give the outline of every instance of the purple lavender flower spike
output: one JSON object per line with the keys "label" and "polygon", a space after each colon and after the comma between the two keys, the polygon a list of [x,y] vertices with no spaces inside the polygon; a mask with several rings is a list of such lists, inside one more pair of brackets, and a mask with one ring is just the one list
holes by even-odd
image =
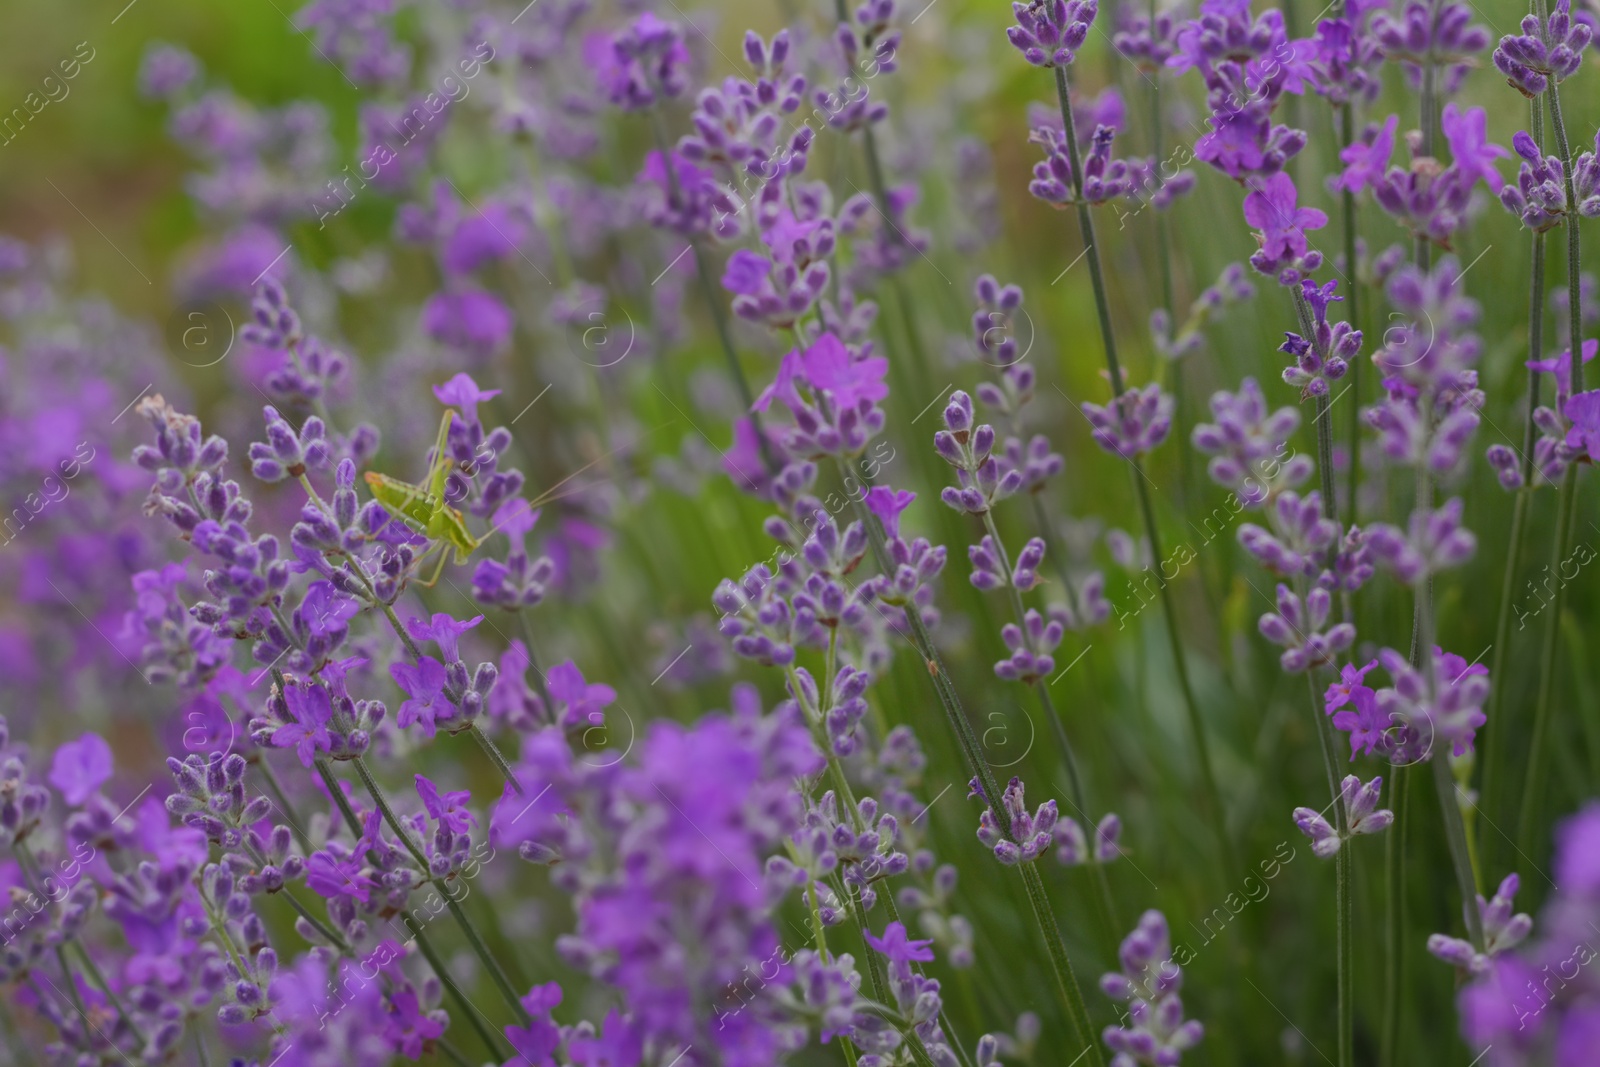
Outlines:
{"label": "purple lavender flower spike", "polygon": [[1342,301],[1343,297],[1332,295],[1337,282],[1331,280],[1320,288],[1310,279],[1302,279],[1303,296],[1313,312],[1313,335],[1308,338],[1286,331],[1286,340],[1280,349],[1294,358],[1295,364],[1283,371],[1284,383],[1300,388],[1302,400],[1329,395],[1330,383],[1344,377],[1350,361],[1360,350],[1362,331],[1353,329],[1347,321],[1329,325],[1327,314],[1330,302]]}
{"label": "purple lavender flower spike", "polygon": [[1337,524],[1323,516],[1320,492],[1312,491],[1303,498],[1293,491],[1284,491],[1279,494],[1266,514],[1272,530],[1248,523],[1240,525],[1237,536],[1240,544],[1269,570],[1285,577],[1316,576],[1328,550],[1340,537]]}
{"label": "purple lavender flower spike", "polygon": [[[1589,801],[1579,812],[1557,824],[1553,873],[1557,886],[1540,917],[1541,937],[1517,950],[1491,953],[1481,968],[1472,967],[1478,954],[1457,948],[1443,958],[1465,968],[1469,984],[1460,990],[1458,1001],[1462,1035],[1474,1048],[1503,1050],[1507,1065],[1540,1062],[1539,1056],[1558,1067],[1578,1067],[1591,1057],[1598,1036],[1588,966],[1592,959],[1592,927],[1599,917],[1594,859],[1600,846],[1600,803]],[[1515,883],[1504,882],[1486,909],[1480,895],[1486,940],[1490,939],[1491,912],[1497,921],[1495,942],[1526,936],[1521,916],[1510,916]]]}
{"label": "purple lavender flower spike", "polygon": [[612,104],[625,110],[643,110],[653,107],[661,100],[681,96],[687,89],[690,57],[679,26],[663,21],[647,10],[623,29],[611,35],[593,38],[584,46],[585,58],[601,89]]}
{"label": "purple lavender flower spike", "polygon": [[1339,801],[1343,806],[1348,830],[1343,838],[1321,813],[1303,807],[1294,809],[1293,817],[1296,824],[1313,842],[1313,852],[1320,858],[1328,858],[1337,853],[1349,837],[1379,833],[1393,823],[1394,815],[1392,811],[1377,808],[1383,778],[1377,777],[1363,785],[1355,775],[1349,775],[1341,780]]}
{"label": "purple lavender flower spike", "polygon": [[1012,777],[1003,794],[1002,802],[1010,818],[1013,841],[1004,837],[991,809],[987,808],[982,812],[977,833],[980,840],[994,851],[995,857],[1006,866],[1032,862],[1050,847],[1058,820],[1057,806],[1053,799],[1041,803],[1034,812],[1028,812],[1024,798],[1024,787],[1020,778]]}
{"label": "purple lavender flower spike", "polygon": [[1526,913],[1513,913],[1513,901],[1520,884],[1518,876],[1514,873],[1505,876],[1490,901],[1478,893],[1475,902],[1482,924],[1485,944],[1483,953],[1477,952],[1469,942],[1442,934],[1431,934],[1427,942],[1428,952],[1442,961],[1453,965],[1472,976],[1479,976],[1491,971],[1495,957],[1514,948],[1525,940],[1533,930],[1533,919]]}
{"label": "purple lavender flower spike", "polygon": [[1024,613],[1023,626],[1008,622],[1002,627],[1001,636],[1011,655],[995,664],[995,675],[1005,680],[1032,684],[1053,671],[1055,661],[1052,654],[1064,635],[1064,624],[1053,616],[1048,622],[1036,609],[1029,609]]}
{"label": "purple lavender flower spike", "polygon": [[1007,28],[1007,38],[1031,65],[1042,67],[1065,66],[1072,63],[1083,44],[1097,15],[1097,0],[1032,0],[1027,4],[1014,0],[1012,7],[1018,25]]}
{"label": "purple lavender flower spike", "polygon": [[1260,631],[1268,640],[1287,649],[1280,657],[1280,665],[1286,673],[1299,673],[1331,663],[1335,657],[1353,644],[1356,630],[1351,623],[1340,622],[1324,632],[1332,607],[1332,598],[1327,590],[1319,586],[1308,593],[1304,601],[1286,586],[1279,584],[1277,591],[1277,612],[1263,615],[1259,622]]}
{"label": "purple lavender flower spike", "polygon": [[1591,40],[1593,28],[1586,20],[1572,18],[1570,0],[1559,0],[1543,22],[1535,13],[1524,16],[1521,25],[1522,34],[1503,36],[1493,53],[1494,65],[1506,76],[1508,84],[1530,99],[1543,94],[1553,80],[1558,84],[1575,73],[1581,66],[1583,53]]}
{"label": "purple lavender flower spike", "polygon": [[1370,186],[1376,186],[1384,180],[1393,153],[1399,116],[1391,114],[1381,127],[1370,123],[1357,141],[1340,151],[1340,159],[1346,166],[1335,182],[1335,187],[1352,192],[1358,192]]}
{"label": "purple lavender flower spike", "polygon": [[1382,733],[1368,732],[1368,753],[1377,752],[1397,763],[1409,763],[1448,752],[1458,756],[1472,750],[1475,731],[1487,720],[1482,709],[1491,686],[1486,666],[1467,663],[1464,658],[1435,648],[1431,657],[1431,669],[1415,670],[1404,656],[1391,649],[1383,649],[1378,659],[1393,680],[1393,686],[1375,691],[1374,721],[1382,724]]}
{"label": "purple lavender flower spike", "polygon": [[984,514],[996,503],[1014,494],[1023,487],[1024,473],[1000,460],[993,452],[997,435],[990,424],[974,425],[974,413],[971,399],[963,390],[952,393],[944,414],[945,428],[934,434],[934,447],[941,457],[955,469],[959,485],[942,489],[941,500],[954,509],[972,514]]}
{"label": "purple lavender flower spike", "polygon": [[1123,1023],[1106,1027],[1101,1036],[1114,1053],[1111,1067],[1136,1067],[1137,1063],[1179,1065],[1182,1053],[1196,1046],[1204,1036],[1204,1026],[1197,1020],[1186,1020],[1179,993],[1182,983],[1182,971],[1173,959],[1168,925],[1162,912],[1150,909],[1142,915],[1136,928],[1122,941],[1119,952],[1120,973],[1106,973],[1100,979],[1101,990],[1111,999],[1128,1004]]}
{"label": "purple lavender flower spike", "polygon": [[1093,439],[1106,451],[1126,459],[1153,450],[1165,441],[1171,429],[1175,400],[1155,382],[1141,388],[1131,387],[1104,406],[1085,401],[1079,406],[1091,424]]}
{"label": "purple lavender flower spike", "polygon": [[1268,178],[1250,183],[1252,190],[1244,199],[1245,220],[1258,231],[1257,238],[1262,247],[1250,257],[1251,265],[1259,272],[1277,278],[1282,285],[1298,285],[1303,276],[1317,269],[1323,260],[1321,254],[1309,247],[1305,231],[1324,228],[1328,221],[1325,213],[1317,209],[1298,207],[1298,193],[1293,180],[1287,174],[1279,173]]}
{"label": "purple lavender flower spike", "polygon": [[1461,525],[1463,504],[1460,498],[1453,498],[1436,510],[1413,511],[1406,532],[1388,524],[1373,524],[1365,530],[1374,559],[1393,571],[1403,583],[1416,584],[1439,571],[1463,565],[1476,551],[1476,536]]}
{"label": "purple lavender flower spike", "polygon": [[1198,423],[1192,432],[1192,442],[1197,450],[1212,457],[1206,468],[1212,480],[1229,489],[1244,508],[1260,508],[1284,491],[1298,486],[1309,478],[1315,465],[1309,456],[1293,454],[1284,462],[1290,439],[1302,420],[1299,411],[1289,405],[1268,413],[1264,395],[1254,378],[1245,378],[1236,394],[1218,390],[1209,401],[1215,423]]}
{"label": "purple lavender flower spike", "polygon": [[1441,90],[1448,95],[1457,91],[1476,54],[1489,46],[1491,39],[1488,29],[1470,23],[1474,13],[1468,4],[1449,0],[1440,4],[1422,0],[1406,0],[1397,11],[1379,11],[1372,17],[1371,30],[1376,41],[1387,57],[1400,61],[1413,88],[1421,84],[1423,64],[1432,64],[1442,68]]}

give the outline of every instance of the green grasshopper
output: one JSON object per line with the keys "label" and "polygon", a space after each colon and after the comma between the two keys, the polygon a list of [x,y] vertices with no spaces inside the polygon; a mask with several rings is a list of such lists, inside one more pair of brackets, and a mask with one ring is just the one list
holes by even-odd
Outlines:
{"label": "green grasshopper", "polygon": [[[446,452],[448,433],[456,412],[447,408],[442,420],[426,485],[417,485],[373,471],[366,472],[364,477],[374,498],[407,526],[436,542],[441,551],[438,565],[429,581],[421,584],[427,587],[435,586],[449,554],[444,549],[455,547],[455,564],[462,565],[498,527],[492,528],[482,537],[474,537],[467,527],[462,513],[447,502],[444,493],[449,475],[456,463]],[[528,507],[536,509],[570,494],[557,492],[567,483],[611,456],[615,451],[605,453],[569,474],[536,499],[526,503]],[[580,487],[569,492],[582,491]]]}
{"label": "green grasshopper", "polygon": [[366,472],[364,476],[373,497],[408,527],[437,542],[441,550],[438,566],[430,580],[422,584],[430,588],[436,583],[446,562],[448,546],[455,548],[455,563],[460,566],[485,540],[471,534],[460,511],[447,502],[444,495],[448,477],[456,463],[446,451],[448,433],[456,412],[447,408],[442,419],[434,452],[434,459],[425,485],[417,485],[373,471]]}

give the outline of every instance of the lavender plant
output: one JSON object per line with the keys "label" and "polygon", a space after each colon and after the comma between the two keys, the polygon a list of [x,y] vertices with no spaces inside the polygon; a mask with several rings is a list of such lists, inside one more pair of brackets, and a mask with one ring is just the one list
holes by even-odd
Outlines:
{"label": "lavender plant", "polygon": [[[0,239],[0,1029],[0,1064],[586,1067],[920,1067],[1436,1061],[1577,1067],[1600,1042],[1591,977],[1600,707],[1584,653],[1593,627],[1586,467],[1600,457],[1600,395],[1584,378],[1600,342],[1582,230],[1600,211],[1592,5],[1540,2],[1495,46],[1487,14],[1448,0],[1345,0],[1323,11],[1234,0],[1100,7],[1092,0],[1015,2],[1010,13],[883,0],[751,10],[649,3],[315,0],[246,52],[201,9],[122,12],[102,70],[138,89],[126,143],[144,146],[131,179],[86,145],[70,146],[98,182],[58,188],[80,241]],[[46,120],[63,117],[64,63],[2,123],[11,159],[51,167]],[[144,278],[125,311],[86,291],[128,266]]]}

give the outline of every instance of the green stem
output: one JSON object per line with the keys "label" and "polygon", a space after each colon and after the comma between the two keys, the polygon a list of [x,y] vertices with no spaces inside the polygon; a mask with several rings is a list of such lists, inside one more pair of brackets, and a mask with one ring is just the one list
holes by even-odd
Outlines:
{"label": "green stem", "polygon": [[1396,819],[1388,831],[1386,845],[1386,867],[1384,1009],[1380,1042],[1379,1067],[1398,1067],[1402,1010],[1405,947],[1406,881],[1406,835],[1409,829],[1409,767],[1394,767],[1390,794]]}
{"label": "green stem", "polygon": [[1083,198],[1082,168],[1070,103],[1070,79],[1067,67],[1056,66],[1054,70],[1059,106],[1063,120],[1071,167],[1071,178],[1081,238],[1084,246],[1084,256],[1088,262],[1107,365],[1114,397],[1120,397],[1124,391],[1124,381],[1117,355],[1107,293],[1089,205]]}
{"label": "green stem", "polygon": [[[1359,311],[1360,289],[1357,255],[1357,218],[1354,192],[1348,189],[1343,192],[1341,202],[1343,238],[1347,278],[1347,317],[1352,327],[1360,327]],[[1348,421],[1349,468],[1347,497],[1352,522],[1356,522],[1360,464],[1361,358],[1350,360],[1350,383],[1347,387],[1351,394]],[[1338,107],[1341,148],[1348,148],[1353,142],[1353,107],[1347,100]]]}
{"label": "green stem", "polygon": [[1231,839],[1226,828],[1225,812],[1212,761],[1204,724],[1193,692],[1183,651],[1171,587],[1161,569],[1162,553],[1158,530],[1141,463],[1137,456],[1132,461],[1136,476],[1133,480],[1139,500],[1151,553],[1157,564],[1154,571],[1162,601],[1166,633],[1194,742],[1209,814],[1223,855],[1225,882],[1238,869]]}
{"label": "green stem", "polygon": [[1477,892],[1473,877],[1464,825],[1458,800],[1456,783],[1450,767],[1448,750],[1436,749],[1429,758],[1442,815],[1453,868],[1463,900],[1463,908],[1469,940],[1478,953],[1486,951],[1481,917],[1477,907]]}
{"label": "green stem", "polygon": [[355,757],[352,762],[384,820],[399,838],[419,869],[446,901],[447,906],[474,952],[484,965],[495,985],[523,1026],[530,1025],[531,1016],[523,1005],[505,972],[491,952],[472,922],[449,892],[449,888],[443,879],[431,876],[427,858],[393,810],[383,789],[372,774],[363,758]]}
{"label": "green stem", "polygon": [[[470,724],[468,731],[506,782],[518,796],[524,795],[524,790],[509,763],[494,741],[483,732],[476,720]],[[551,706],[546,704],[547,709]]]}
{"label": "green stem", "polygon": [[[927,629],[915,604],[907,604],[904,611],[913,646],[922,659],[970,773],[984,789],[984,799],[1004,837],[1014,841],[1010,818],[1000,800],[1001,792],[990,765],[983,759],[981,747],[939,651]],[[1088,1067],[1103,1067],[1104,1061],[1041,878],[1033,864],[1020,865],[1034,917],[1046,941],[1058,989]],[[858,498],[853,498],[854,509],[868,531],[869,543],[881,571],[889,574],[890,564],[883,527]],[[836,460],[842,478],[848,474],[842,461]],[[870,475],[863,471],[863,479],[870,482]]]}
{"label": "green stem", "polygon": [[1351,883],[1351,849],[1349,839],[1348,815],[1344,808],[1334,748],[1335,740],[1333,729],[1317,688],[1314,671],[1307,671],[1310,705],[1335,816],[1335,825],[1343,844],[1335,855],[1336,913],[1337,1054],[1339,1067],[1351,1067],[1353,1052],[1353,1013]]}
{"label": "green stem", "polygon": [[[1558,582],[1549,606],[1540,665],[1539,681],[1530,733],[1525,776],[1519,811],[1517,842],[1535,841],[1535,826],[1542,797],[1546,742],[1559,653],[1560,620],[1564,607],[1566,582]],[[1559,488],[1556,527],[1552,550],[1552,568],[1559,578],[1561,564],[1565,559],[1575,513],[1577,462],[1568,466]]]}
{"label": "green stem", "polygon": [[465,995],[425,935],[419,923],[405,910],[401,910],[400,915],[423,955],[459,1009],[464,1015],[487,1049],[499,1062],[508,1058],[507,1052],[476,1008]]}
{"label": "green stem", "polygon": [[[1504,694],[1508,687],[1504,668],[1510,641],[1510,623],[1512,603],[1520,566],[1534,476],[1533,457],[1537,433],[1533,415],[1540,403],[1541,371],[1528,369],[1528,406],[1525,418],[1522,452],[1522,481],[1514,505],[1490,673],[1492,686],[1487,713],[1487,736],[1483,761],[1482,794],[1485,817],[1480,848],[1488,853],[1490,820],[1500,812],[1499,798],[1508,727],[1502,712]],[[1539,231],[1533,234],[1529,308],[1529,363],[1543,359],[1543,320],[1545,297],[1545,234]],[[1534,140],[1542,146],[1542,112],[1536,100],[1531,107]]]}
{"label": "green stem", "polygon": [[[1170,587],[1160,568],[1159,536],[1140,458],[1133,456],[1130,461],[1137,476],[1134,480],[1153,557],[1157,560],[1156,575],[1162,598],[1167,631],[1199,760],[1210,815],[1229,873],[1236,868],[1220,795],[1199,710],[1189,680]],[[1070,102],[1070,82],[1067,68],[1057,66],[1054,73],[1071,166],[1071,176],[1085,258],[1088,262],[1102,341],[1114,399],[1120,399],[1126,388],[1117,355],[1107,292],[1089,206],[1082,196],[1082,170]]]}
{"label": "green stem", "polygon": [[[1531,492],[1531,487],[1525,484],[1516,491],[1506,560],[1501,587],[1501,602],[1496,621],[1494,652],[1491,662],[1490,675],[1492,686],[1487,712],[1487,738],[1484,746],[1482,787],[1483,809],[1488,814],[1496,811],[1500,782],[1500,766],[1506,741],[1507,725],[1501,722],[1504,690],[1509,686],[1504,671],[1506,649],[1510,642],[1511,605],[1514,599]],[[1484,832],[1486,836],[1489,828],[1486,818]]]}

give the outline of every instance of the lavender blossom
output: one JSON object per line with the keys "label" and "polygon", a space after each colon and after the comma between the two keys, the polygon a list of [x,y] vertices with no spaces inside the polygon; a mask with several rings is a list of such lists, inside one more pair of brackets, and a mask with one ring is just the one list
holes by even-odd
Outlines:
{"label": "lavender blossom", "polygon": [[1311,838],[1313,851],[1319,858],[1329,858],[1336,854],[1348,839],[1355,836],[1381,832],[1394,821],[1393,811],[1376,809],[1383,779],[1378,777],[1363,785],[1355,775],[1342,778],[1338,803],[1342,804],[1348,829],[1344,836],[1319,812],[1303,807],[1294,808],[1293,820],[1302,833]]}
{"label": "lavender blossom", "polygon": [[1179,1064],[1183,1052],[1197,1045],[1204,1035],[1204,1027],[1198,1020],[1185,1020],[1183,1005],[1178,994],[1182,984],[1182,972],[1173,959],[1167,923],[1163,914],[1153,909],[1144,912],[1134,930],[1122,941],[1119,951],[1120,973],[1106,973],[1100,979],[1101,990],[1111,999],[1128,1004],[1124,1023],[1106,1027],[1101,1037],[1114,1052],[1111,1067],[1134,1067],[1138,1064]]}

